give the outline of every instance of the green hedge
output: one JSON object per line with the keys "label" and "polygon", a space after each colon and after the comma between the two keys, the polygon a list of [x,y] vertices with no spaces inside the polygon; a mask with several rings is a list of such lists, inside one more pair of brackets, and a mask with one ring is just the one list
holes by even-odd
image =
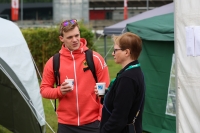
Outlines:
{"label": "green hedge", "polygon": [[[59,35],[58,26],[54,27],[48,28],[35,28],[21,29],[23,35],[27,43],[31,53],[38,68],[40,72],[41,73],[42,73],[44,66],[47,60],[56,53],[59,52],[59,51],[61,47],[61,43],[59,39]],[[92,49],[95,50],[94,45],[93,47],[94,39],[94,35],[91,31],[91,30],[86,28],[83,24],[80,23],[80,29],[81,37],[86,39],[87,41],[87,46]]]}

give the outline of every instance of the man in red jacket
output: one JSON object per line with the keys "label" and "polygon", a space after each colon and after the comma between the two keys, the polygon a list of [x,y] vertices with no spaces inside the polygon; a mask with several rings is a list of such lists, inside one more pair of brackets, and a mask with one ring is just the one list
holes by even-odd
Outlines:
{"label": "man in red jacket", "polygon": [[[51,57],[47,62],[44,68],[42,81],[40,88],[41,95],[45,98],[52,99],[59,99],[59,105],[57,110],[58,124],[58,133],[99,133],[99,124],[101,117],[102,104],[101,104],[94,91],[95,83],[96,83],[90,70],[84,71],[82,70],[87,66],[85,55],[85,51],[88,50],[87,42],[84,38],[80,38],[80,33],[78,24],[76,20],[67,20],[62,22],[60,26],[60,33],[59,40],[63,43],[60,52],[60,66],[59,70],[60,74],[60,81],[61,85],[55,88],[53,87],[55,82],[54,76],[53,65],[53,58]],[[108,68],[103,58],[99,53],[93,51],[93,58],[98,82],[105,82],[107,87],[110,81],[109,76]],[[74,79],[74,85],[73,89],[65,80],[67,78]]]}

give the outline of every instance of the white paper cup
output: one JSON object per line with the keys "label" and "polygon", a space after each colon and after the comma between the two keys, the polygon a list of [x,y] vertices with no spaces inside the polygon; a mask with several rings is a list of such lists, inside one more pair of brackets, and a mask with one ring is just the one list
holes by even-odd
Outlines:
{"label": "white paper cup", "polygon": [[68,82],[69,84],[72,88],[73,91],[74,85],[74,79],[65,79],[65,82]]}
{"label": "white paper cup", "polygon": [[96,85],[98,92],[99,96],[101,96],[105,94],[105,82],[99,82],[101,83],[96,83]]}

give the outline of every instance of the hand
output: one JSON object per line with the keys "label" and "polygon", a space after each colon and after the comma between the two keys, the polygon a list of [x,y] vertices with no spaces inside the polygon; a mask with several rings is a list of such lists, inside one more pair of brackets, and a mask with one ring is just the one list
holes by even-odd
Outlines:
{"label": "hand", "polygon": [[63,82],[61,85],[60,90],[63,95],[67,93],[68,92],[72,91],[73,90],[72,86],[67,83],[68,82]]}
{"label": "hand", "polygon": [[95,85],[94,90],[95,94],[98,96],[99,96],[98,91]]}
{"label": "hand", "polygon": [[103,95],[99,96],[98,91],[95,85],[94,90],[94,91],[97,97],[102,97],[100,98],[105,97]]}

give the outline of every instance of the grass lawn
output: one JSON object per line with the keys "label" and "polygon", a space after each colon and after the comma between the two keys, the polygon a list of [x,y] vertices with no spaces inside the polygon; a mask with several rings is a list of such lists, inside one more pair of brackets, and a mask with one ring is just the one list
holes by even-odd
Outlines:
{"label": "grass lawn", "polygon": [[[105,41],[103,36],[100,36],[94,43],[94,47],[95,47],[97,52],[99,53],[105,58],[109,60],[111,59],[112,61],[113,57],[112,55],[113,47],[113,43],[111,37],[112,36],[107,36],[106,39],[106,47],[104,47],[105,43],[103,42]],[[105,50],[106,48],[106,52]]]}

